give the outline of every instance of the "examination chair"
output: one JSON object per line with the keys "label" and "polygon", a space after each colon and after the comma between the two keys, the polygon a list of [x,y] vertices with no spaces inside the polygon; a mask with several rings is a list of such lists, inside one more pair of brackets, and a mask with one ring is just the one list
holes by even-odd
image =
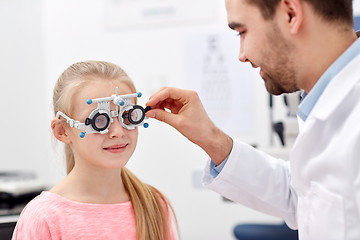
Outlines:
{"label": "examination chair", "polygon": [[240,224],[235,226],[233,230],[234,236],[239,240],[298,240],[298,231],[290,229],[285,223],[276,225],[274,224]]}

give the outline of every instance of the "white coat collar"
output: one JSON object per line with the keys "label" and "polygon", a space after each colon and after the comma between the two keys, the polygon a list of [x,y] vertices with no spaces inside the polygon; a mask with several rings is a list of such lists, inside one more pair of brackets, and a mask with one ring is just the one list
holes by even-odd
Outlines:
{"label": "white coat collar", "polygon": [[345,66],[329,84],[326,88],[312,111],[309,116],[309,118],[315,117],[320,120],[326,120],[330,115],[347,96],[356,83],[358,83],[360,79],[359,71],[355,71],[360,67],[360,55],[356,56],[350,63]]}

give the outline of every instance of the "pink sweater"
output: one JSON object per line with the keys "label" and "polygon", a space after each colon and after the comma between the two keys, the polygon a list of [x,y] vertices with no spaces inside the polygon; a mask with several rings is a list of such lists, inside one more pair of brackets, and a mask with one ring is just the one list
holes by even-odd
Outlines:
{"label": "pink sweater", "polygon": [[[113,239],[130,240],[136,239],[136,227],[135,218],[131,202],[127,202],[118,204],[95,204],[83,203],[72,201],[51,192],[44,191],[30,202],[24,209],[21,214],[13,234],[12,240],[46,240],[50,239],[55,240],[91,240],[109,240]],[[171,228],[172,239],[175,239],[173,231]],[[171,227],[171,219],[169,224]]]}

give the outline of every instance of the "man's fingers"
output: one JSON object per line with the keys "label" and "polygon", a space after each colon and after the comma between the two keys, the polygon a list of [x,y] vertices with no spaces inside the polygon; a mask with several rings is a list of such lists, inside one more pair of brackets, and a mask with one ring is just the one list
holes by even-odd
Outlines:
{"label": "man's fingers", "polygon": [[170,99],[180,101],[183,97],[185,93],[185,91],[181,89],[167,87],[163,87],[163,88],[159,90],[150,97],[148,102],[145,104],[148,106],[155,106],[164,101],[168,99]]}
{"label": "man's fingers", "polygon": [[149,100],[150,100],[160,93],[161,92],[166,88],[168,87],[163,87],[161,88],[154,93],[153,92],[152,96],[150,96]]}
{"label": "man's fingers", "polygon": [[161,109],[153,109],[146,113],[147,118],[148,117],[153,118],[168,124],[176,128],[176,122],[178,117],[177,117],[174,115],[173,114]]}

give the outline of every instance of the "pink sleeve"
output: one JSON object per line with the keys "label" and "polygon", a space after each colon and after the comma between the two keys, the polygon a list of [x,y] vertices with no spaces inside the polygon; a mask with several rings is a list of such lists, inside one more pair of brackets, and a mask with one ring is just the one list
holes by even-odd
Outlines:
{"label": "pink sleeve", "polygon": [[23,211],[20,216],[13,233],[12,240],[45,240],[52,239],[51,236],[48,225],[45,220],[45,219],[41,217],[41,214],[36,211],[32,208],[30,208],[27,206]]}

